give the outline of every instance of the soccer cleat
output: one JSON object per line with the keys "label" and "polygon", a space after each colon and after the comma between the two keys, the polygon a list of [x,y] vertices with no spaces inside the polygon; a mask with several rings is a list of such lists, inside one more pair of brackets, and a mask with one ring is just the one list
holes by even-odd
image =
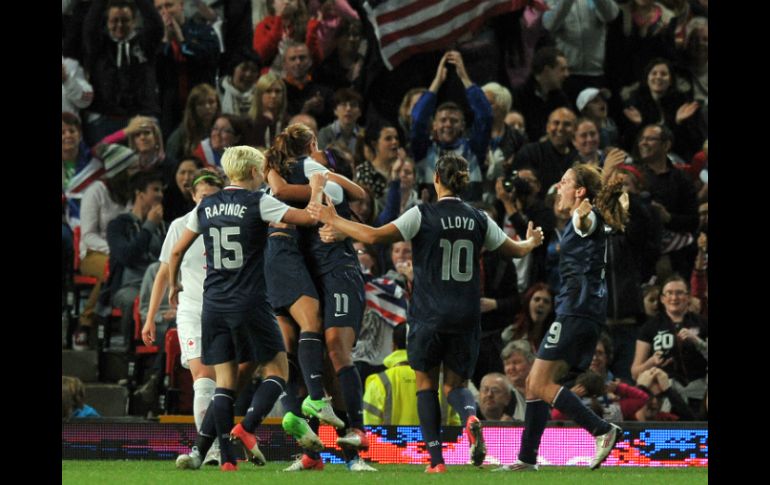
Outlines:
{"label": "soccer cleat", "polygon": [[428,465],[425,470],[425,473],[446,473],[446,467],[444,463],[440,463],[435,466]]}
{"label": "soccer cleat", "polygon": [[312,458],[306,454],[301,454],[303,455],[298,455],[294,463],[293,463],[288,467],[283,470],[288,472],[308,470],[322,471],[324,468],[323,458],[316,459],[318,460]]}
{"label": "soccer cleat", "polygon": [[225,462],[225,463],[221,465],[220,469],[222,470],[220,471],[238,471],[238,469],[237,464],[229,462]]}
{"label": "soccer cleat", "polygon": [[345,436],[338,438],[336,442],[341,446],[346,446],[361,450],[367,450],[369,447],[369,441],[364,431],[356,428],[350,428]]}
{"label": "soccer cleat", "polygon": [[266,464],[266,460],[258,446],[258,441],[255,435],[246,431],[240,423],[235,425],[230,432],[230,442],[240,441],[247,458],[253,463],[258,466],[263,466]]}
{"label": "soccer cleat", "polygon": [[219,446],[219,441],[215,440],[212,446],[207,453],[202,463],[205,465],[215,465],[219,466],[221,462],[221,454]]}
{"label": "soccer cleat", "polygon": [[470,455],[473,466],[481,466],[483,463],[486,456],[486,447],[482,431],[481,421],[475,416],[469,416],[466,423],[466,432],[467,432],[470,444]]}
{"label": "soccer cleat", "polygon": [[530,464],[522,462],[518,460],[510,465],[505,465],[498,468],[492,470],[493,472],[516,471],[537,471],[539,468],[537,464]]}
{"label": "soccer cleat", "polygon": [[609,455],[615,444],[622,434],[622,429],[618,426],[614,424],[610,424],[611,428],[609,432],[595,437],[596,441],[596,453],[590,464],[590,469],[593,470],[599,468]]}
{"label": "soccer cleat", "polygon": [[302,411],[305,416],[318,418],[322,422],[331,425],[336,428],[344,428],[344,423],[334,412],[331,405],[331,398],[327,397],[317,400],[312,400],[309,395],[304,400],[301,407]]}
{"label": "soccer cleat", "polygon": [[176,462],[176,468],[181,469],[188,469],[195,470],[200,468],[202,461],[198,449],[194,446],[189,454],[182,454],[177,457]]}
{"label": "soccer cleat", "polygon": [[350,471],[357,472],[374,472],[378,470],[367,464],[361,457],[357,457],[347,462],[346,461],[346,466]]}
{"label": "soccer cleat", "polygon": [[285,432],[295,438],[301,447],[313,451],[321,451],[324,447],[322,442],[315,432],[314,433],[305,419],[297,416],[291,412],[287,412],[282,421],[282,426]]}

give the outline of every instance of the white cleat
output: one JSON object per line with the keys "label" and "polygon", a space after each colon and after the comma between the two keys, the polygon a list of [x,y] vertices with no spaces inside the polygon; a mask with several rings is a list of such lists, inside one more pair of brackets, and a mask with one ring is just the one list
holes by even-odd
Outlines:
{"label": "white cleat", "polygon": [[590,469],[593,470],[599,468],[609,455],[611,451],[622,434],[622,429],[618,426],[614,424],[610,424],[611,428],[609,432],[595,437],[596,443],[596,453],[590,464]]}
{"label": "white cleat", "polygon": [[195,470],[199,469],[202,463],[202,460],[197,448],[198,447],[193,447],[189,454],[183,454],[178,456],[176,460],[176,468],[181,469],[186,469]]}
{"label": "white cleat", "polygon": [[536,464],[530,464],[522,462],[518,460],[510,465],[505,465],[498,468],[492,470],[492,472],[522,471],[538,471],[540,467]]}
{"label": "white cleat", "polygon": [[353,472],[375,472],[378,470],[367,464],[362,458],[358,457],[346,463],[348,469]]}

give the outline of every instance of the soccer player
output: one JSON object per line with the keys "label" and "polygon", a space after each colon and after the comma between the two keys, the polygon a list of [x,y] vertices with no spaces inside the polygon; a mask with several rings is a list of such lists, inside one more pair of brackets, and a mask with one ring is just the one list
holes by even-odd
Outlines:
{"label": "soccer player", "polygon": [[467,386],[479,353],[480,331],[480,302],[481,298],[479,256],[482,247],[492,250],[501,250],[506,257],[522,257],[542,243],[542,230],[529,224],[526,241],[515,242],[506,236],[493,220],[482,211],[473,208],[457,197],[469,183],[468,161],[456,154],[446,153],[437,160],[433,181],[438,197],[438,202],[414,207],[389,224],[376,228],[353,222],[337,215],[333,206],[324,206],[314,202],[307,206],[313,217],[328,225],[320,230],[324,241],[334,240],[333,230],[337,230],[368,244],[411,240],[413,251],[414,288],[408,314],[407,351],[409,362],[416,372],[418,414],[423,437],[430,456],[430,464],[425,471],[429,473],[442,473],[447,471],[443,460],[440,437],[440,408],[438,396],[439,370],[444,363],[444,390],[452,407],[458,412],[469,436],[471,460],[477,467],[483,463],[486,453],[480,422],[475,415],[475,401]]}
{"label": "soccer player", "polygon": [[[182,286],[187,290],[180,295],[176,319],[177,328],[181,351],[181,360],[184,367],[189,368],[193,379],[193,415],[197,431],[200,432],[202,422],[216,387],[214,368],[201,363],[201,307],[203,299],[203,281],[205,277],[205,262],[203,240],[198,237],[183,259],[181,265]],[[181,235],[190,217],[197,217],[194,210],[174,220],[169,227],[159,258],[160,265],[153,284],[148,310],[142,333],[142,339],[146,345],[152,345],[156,339],[156,328],[155,317],[168,284],[168,264],[171,251]],[[217,192],[224,187],[224,183],[217,173],[202,168],[194,176],[192,186],[193,199],[197,205],[204,198]],[[218,447],[214,447],[209,455],[218,455]]]}
{"label": "soccer player", "polygon": [[[207,267],[202,310],[202,362],[215,367],[217,388],[202,426],[202,431],[210,430],[209,415],[213,415],[214,427],[220,443],[222,471],[237,470],[236,459],[229,438],[240,441],[249,459],[263,465],[266,459],[259,449],[253,432],[284,390],[288,372],[287,358],[281,334],[266,298],[263,268],[263,253],[266,241],[268,221],[310,225],[314,222],[305,211],[292,208],[257,189],[262,183],[264,156],[254,148],[246,146],[227,147],[222,159],[222,167],[232,184],[221,191],[203,200],[173,250],[169,262],[169,301],[176,307],[182,286],[177,281],[181,259],[199,235],[203,233]],[[238,361],[262,365],[266,377],[255,393],[248,412],[242,422],[233,427],[233,407]],[[200,433],[192,453],[177,457],[178,468],[199,468],[201,456],[211,446],[212,438]]]}
{"label": "soccer player", "polygon": [[628,197],[622,190],[622,178],[613,179],[603,188],[601,175],[597,169],[587,164],[576,164],[565,172],[558,185],[559,209],[570,211],[571,217],[562,235],[559,266],[562,283],[561,289],[556,299],[556,318],[542,341],[526,383],[526,398],[525,425],[517,461],[493,471],[514,471],[537,470],[537,455],[541,438],[550,415],[550,405],[556,408],[596,437],[596,453],[590,464],[591,469],[597,469],[607,457],[622,432],[619,427],[604,420],[593,412],[568,388],[555,383],[568,371],[581,373],[586,370],[590,365],[601,330],[606,324],[607,287],[604,277],[607,254],[607,231],[622,230],[628,218]]}
{"label": "soccer player", "polygon": [[[299,359],[309,394],[302,404],[302,413],[326,421],[319,413],[323,404],[322,369],[322,338],[326,341],[330,360],[339,380],[343,400],[346,406],[349,428],[346,433],[341,433],[337,442],[343,449],[348,467],[352,471],[375,471],[361,459],[356,450],[368,448],[368,441],[363,428],[363,389],[358,372],[352,361],[352,350],[364,311],[364,283],[355,252],[349,239],[331,245],[322,243],[316,227],[300,228],[300,245],[307,258],[307,266],[323,303],[323,334],[320,333],[320,320],[316,329],[310,330],[298,320],[301,330],[299,337]],[[273,146],[267,153],[269,171],[266,176],[276,197],[304,204],[308,201],[311,190],[308,186],[318,181],[343,214],[351,214],[344,195],[359,199],[366,195],[363,189],[345,177],[331,172],[310,156],[318,152],[316,137],[308,127],[302,124],[292,124],[281,134],[277,136]],[[292,301],[284,278],[304,278],[300,267],[303,263],[290,264],[291,274],[275,267],[279,262],[270,253],[275,274],[267,273],[268,291],[275,308],[277,302]],[[298,435],[304,427],[298,420],[296,403],[291,403],[291,396],[288,392],[285,404],[294,409],[285,415],[283,423],[285,430],[302,441]],[[322,469],[323,463],[316,450],[311,449],[286,470]],[[270,229],[279,232],[284,254],[289,253],[289,231],[282,229]],[[281,328],[289,339],[295,332],[290,324],[282,324]],[[312,356],[303,358],[302,351],[314,343]],[[276,235],[274,231],[268,242],[269,253]],[[297,248],[293,259],[303,256]]]}

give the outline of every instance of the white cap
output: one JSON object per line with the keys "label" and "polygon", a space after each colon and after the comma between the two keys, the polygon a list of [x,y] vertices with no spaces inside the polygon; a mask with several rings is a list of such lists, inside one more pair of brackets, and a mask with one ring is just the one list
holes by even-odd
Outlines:
{"label": "white cap", "polygon": [[601,95],[606,102],[611,96],[611,92],[605,88],[596,88],[592,87],[590,88],[586,88],[580,92],[577,98],[576,102],[576,106],[578,111],[582,111],[587,104],[593,100],[596,96]]}

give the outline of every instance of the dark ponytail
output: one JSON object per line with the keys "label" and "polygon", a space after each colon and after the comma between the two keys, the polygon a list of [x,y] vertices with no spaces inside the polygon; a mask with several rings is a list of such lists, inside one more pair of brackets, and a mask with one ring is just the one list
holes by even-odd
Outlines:
{"label": "dark ponytail", "polygon": [[446,153],[440,157],[436,164],[436,173],[438,173],[441,184],[456,195],[462,192],[469,183],[469,164],[462,156],[451,153]]}

